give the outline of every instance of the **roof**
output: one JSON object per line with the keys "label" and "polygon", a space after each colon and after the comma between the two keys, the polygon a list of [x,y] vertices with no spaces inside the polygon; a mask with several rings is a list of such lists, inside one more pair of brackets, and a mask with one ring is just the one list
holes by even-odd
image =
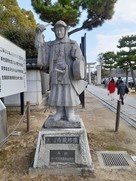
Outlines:
{"label": "roof", "polygon": [[37,58],[33,58],[31,59],[26,59],[26,68],[29,69],[40,69],[40,67],[41,66],[37,65]]}
{"label": "roof", "polygon": [[48,69],[44,69],[44,67],[40,65],[37,65],[37,58],[34,58],[30,59],[26,59],[26,69],[29,70],[41,70],[47,73],[49,73],[49,70]]}

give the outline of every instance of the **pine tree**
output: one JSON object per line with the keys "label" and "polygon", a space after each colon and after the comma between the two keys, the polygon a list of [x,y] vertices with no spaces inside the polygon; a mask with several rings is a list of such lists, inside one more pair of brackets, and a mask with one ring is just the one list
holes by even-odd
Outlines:
{"label": "pine tree", "polygon": [[102,65],[105,69],[109,69],[110,73],[111,76],[111,71],[117,67],[116,64],[116,58],[117,58],[116,54],[112,51],[109,51],[102,54],[103,63]]}
{"label": "pine tree", "polygon": [[118,66],[124,68],[122,69],[130,70],[131,72],[131,73],[135,87],[135,92],[136,90],[136,86],[134,74],[134,70],[136,69],[136,35],[128,35],[123,37],[118,41],[119,43],[120,44],[116,46],[121,50],[118,53],[117,51],[118,59],[118,63],[117,61]]}
{"label": "pine tree", "polygon": [[81,26],[81,27],[73,29],[69,34],[69,35],[78,31],[85,29],[90,31],[92,29],[102,25],[105,21],[111,19],[113,14],[114,14],[114,6],[117,0],[69,0],[58,0],[54,2],[50,0],[31,0],[33,8],[40,17],[42,21],[49,22],[53,22],[53,24],[59,20],[61,19],[61,20],[65,21],[68,26],[74,27],[78,24],[82,14],[82,12],[86,12],[87,14],[86,18],[83,22]]}

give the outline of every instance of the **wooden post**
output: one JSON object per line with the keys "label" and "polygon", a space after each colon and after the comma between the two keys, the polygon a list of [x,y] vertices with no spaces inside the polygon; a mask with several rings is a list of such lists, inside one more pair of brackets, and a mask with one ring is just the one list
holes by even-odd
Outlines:
{"label": "wooden post", "polygon": [[79,96],[80,102],[81,100],[82,108],[85,108],[85,99],[84,90]]}
{"label": "wooden post", "polygon": [[24,92],[21,92],[20,94],[20,98],[21,110],[21,115],[25,114],[24,113]]}
{"label": "wooden post", "polygon": [[26,104],[27,108],[26,112],[27,114],[27,132],[31,131],[30,130],[30,102],[28,100]]}
{"label": "wooden post", "polygon": [[116,132],[117,132],[119,128],[120,112],[121,104],[121,103],[118,99],[117,106],[116,120],[115,131]]}

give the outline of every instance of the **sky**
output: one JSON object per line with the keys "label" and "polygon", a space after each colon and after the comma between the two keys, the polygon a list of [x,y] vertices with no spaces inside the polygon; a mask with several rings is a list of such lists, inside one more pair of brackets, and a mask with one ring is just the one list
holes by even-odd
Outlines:
{"label": "sky", "polygon": [[[87,63],[96,62],[99,54],[104,53],[108,51],[113,51],[115,52],[119,50],[118,48],[117,50],[118,40],[123,37],[121,36],[131,35],[136,33],[136,0],[118,0],[115,6],[114,10],[115,12],[111,20],[107,20],[102,26],[98,26],[98,27],[90,31],[83,31],[85,30],[76,33],[70,36],[71,39],[75,40],[79,45],[81,41],[81,37],[85,35],[86,32],[86,47]],[[28,0],[24,2],[24,0],[17,0],[18,3],[20,8],[23,8],[27,10],[31,10],[34,14],[36,22],[39,23],[45,24],[47,23],[41,21],[38,16],[34,11],[32,6],[31,5],[31,0]],[[52,26],[48,26],[44,33],[45,37],[45,41],[55,40],[54,39],[54,34],[51,30]],[[83,19],[81,16],[81,20]]]}

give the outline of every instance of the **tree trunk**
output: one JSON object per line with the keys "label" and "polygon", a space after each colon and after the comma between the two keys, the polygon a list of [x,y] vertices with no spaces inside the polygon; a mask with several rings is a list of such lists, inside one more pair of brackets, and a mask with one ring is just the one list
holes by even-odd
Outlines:
{"label": "tree trunk", "polygon": [[125,82],[128,86],[128,68],[126,71],[126,82]]}
{"label": "tree trunk", "polygon": [[70,35],[79,31],[83,30],[83,26],[80,27],[75,29],[69,32],[68,31],[68,36],[70,36]]}

